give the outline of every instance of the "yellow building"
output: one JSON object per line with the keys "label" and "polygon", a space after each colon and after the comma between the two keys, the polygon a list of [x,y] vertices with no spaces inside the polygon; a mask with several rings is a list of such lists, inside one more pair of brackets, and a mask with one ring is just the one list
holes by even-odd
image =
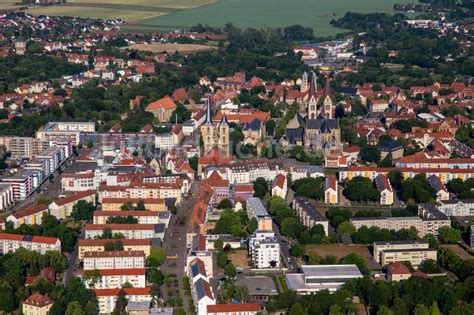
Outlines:
{"label": "yellow building", "polygon": [[328,204],[338,204],[338,185],[336,177],[333,175],[325,177],[325,191],[324,195],[325,203]]}
{"label": "yellow building", "polygon": [[201,127],[201,136],[204,146],[204,154],[208,153],[215,147],[219,148],[221,152],[225,155],[229,155],[229,125],[225,114],[223,115],[221,120],[218,124],[214,124],[212,121],[210,104],[211,103],[207,102],[206,109],[206,118],[205,123]]}
{"label": "yellow building", "polygon": [[45,315],[49,314],[49,312],[54,302],[50,297],[36,293],[34,293],[23,302],[23,315]]}
{"label": "yellow building", "polygon": [[134,198],[102,198],[102,211],[114,211],[121,210],[121,207],[125,204],[130,205],[135,208],[139,202],[143,202],[145,209],[149,211],[166,211],[166,207],[165,203],[163,199],[153,199],[149,198],[145,199]]}

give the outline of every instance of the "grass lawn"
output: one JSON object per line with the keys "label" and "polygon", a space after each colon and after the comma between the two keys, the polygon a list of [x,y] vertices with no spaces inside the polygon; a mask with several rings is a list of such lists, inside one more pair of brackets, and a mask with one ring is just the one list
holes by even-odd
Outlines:
{"label": "grass lawn", "polygon": [[171,54],[177,51],[181,53],[188,54],[212,50],[216,48],[211,46],[206,45],[186,44],[147,44],[149,45],[143,44],[135,44],[124,48],[146,51],[157,53],[165,51]]}
{"label": "grass lawn", "polygon": [[0,10],[9,9],[15,8],[16,7],[20,7],[17,5],[14,4],[21,3],[21,1],[5,0],[0,0]]}
{"label": "grass lawn", "polygon": [[329,255],[334,255],[340,259],[352,253],[356,253],[364,257],[368,261],[372,256],[367,246],[361,245],[352,245],[332,244],[328,245],[324,244],[319,245],[315,244],[305,245],[305,254],[307,255],[312,252],[316,252],[322,257]]}
{"label": "grass lawn", "polygon": [[474,259],[474,256],[471,255],[460,246],[456,244],[443,244],[445,245],[440,245],[440,247],[450,249],[461,259],[464,260],[469,260]]}

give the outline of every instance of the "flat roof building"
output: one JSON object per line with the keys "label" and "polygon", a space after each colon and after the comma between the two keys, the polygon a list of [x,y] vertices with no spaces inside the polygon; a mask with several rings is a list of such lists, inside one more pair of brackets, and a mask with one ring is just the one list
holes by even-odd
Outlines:
{"label": "flat roof building", "polygon": [[308,265],[304,266],[301,266],[302,273],[285,274],[285,278],[289,289],[294,290],[299,294],[305,295],[324,290],[328,290],[331,292],[338,290],[343,284],[353,279],[361,278],[363,277],[356,265]]}

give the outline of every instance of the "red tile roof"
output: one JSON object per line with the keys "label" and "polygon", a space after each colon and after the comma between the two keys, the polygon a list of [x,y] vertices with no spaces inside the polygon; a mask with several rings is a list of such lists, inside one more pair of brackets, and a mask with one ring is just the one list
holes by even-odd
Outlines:
{"label": "red tile roof", "polygon": [[[121,289],[117,288],[113,289],[94,289],[94,293],[95,293],[97,297],[114,296],[118,296],[119,293]],[[123,289],[128,296],[133,295],[150,295],[150,288],[123,288]]]}
{"label": "red tile roof", "polygon": [[36,307],[40,307],[40,308],[54,303],[54,301],[49,297],[48,296],[37,293],[34,293],[26,299],[23,303],[29,305]]}
{"label": "red tile roof", "polygon": [[151,224],[86,224],[85,229],[86,230],[98,230],[111,229],[112,231],[121,230],[153,230],[155,225]]}
{"label": "red tile roof", "polygon": [[12,216],[16,218],[17,219],[28,216],[33,215],[38,213],[43,212],[48,210],[48,205],[44,205],[43,204],[39,205],[35,205],[19,211],[12,214]]}
{"label": "red tile roof", "polygon": [[151,239],[83,239],[79,240],[79,246],[104,246],[106,243],[120,241],[125,246],[150,246],[151,244]]}
{"label": "red tile roof", "polygon": [[111,203],[113,204],[118,203],[125,204],[130,202],[132,203],[136,203],[140,201],[142,201],[146,204],[164,204],[164,200],[163,199],[143,198],[103,198],[102,201],[102,205],[105,204]]}
{"label": "red tile roof", "polygon": [[87,197],[93,196],[94,195],[95,197],[96,191],[94,190],[87,190],[85,191],[70,195],[66,197],[55,200],[54,203],[55,203],[59,206],[60,206],[73,202],[78,201]]}
{"label": "red tile roof", "polygon": [[396,262],[391,264],[387,267],[388,272],[391,274],[411,274],[410,270],[403,264],[400,262]]}
{"label": "red tile roof", "polygon": [[93,216],[96,217],[104,216],[107,217],[126,217],[130,216],[137,217],[154,217],[159,216],[159,212],[157,211],[146,211],[133,210],[129,211],[94,211]]}
{"label": "red tile roof", "polygon": [[162,98],[161,99],[151,103],[146,107],[146,110],[154,110],[160,108],[162,108],[166,110],[172,110],[176,109],[177,105],[174,102],[169,96],[166,96]]}
{"label": "red tile roof", "polygon": [[259,312],[260,308],[259,304],[217,304],[215,305],[209,305],[207,306],[207,310],[208,314],[217,313],[226,313],[253,312]]}
{"label": "red tile roof", "polygon": [[277,187],[278,186],[279,188],[283,188],[286,180],[286,177],[282,174],[278,174],[275,178],[273,182],[273,187]]}
{"label": "red tile roof", "polygon": [[144,257],[145,253],[142,251],[104,251],[102,252],[87,252],[84,254],[84,258],[98,258],[117,257]]}
{"label": "red tile roof", "polygon": [[[119,276],[124,275],[122,276],[131,275],[145,275],[146,273],[146,268],[132,268],[130,269],[104,269],[98,270],[101,276]],[[87,276],[89,271],[91,270],[83,270],[82,275],[83,277]]]}

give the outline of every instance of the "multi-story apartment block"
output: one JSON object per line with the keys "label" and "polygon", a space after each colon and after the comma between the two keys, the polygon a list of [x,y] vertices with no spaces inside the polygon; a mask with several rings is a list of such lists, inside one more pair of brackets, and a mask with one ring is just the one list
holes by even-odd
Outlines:
{"label": "multi-story apartment block", "polygon": [[300,219],[303,225],[309,228],[313,227],[314,225],[319,224],[323,226],[326,236],[328,236],[329,223],[328,219],[319,213],[314,205],[312,205],[308,198],[304,197],[295,197],[292,204],[293,208]]}
{"label": "multi-story apartment block", "polygon": [[83,260],[84,270],[91,270],[98,269],[96,270],[115,269],[130,269],[145,268],[146,264],[146,257],[144,251],[106,251],[102,252],[88,252],[84,253]]}
{"label": "multi-story apartment block", "polygon": [[11,184],[1,183],[0,184],[0,211],[9,208],[14,202],[13,190],[13,186]]}
{"label": "multi-story apartment block", "polygon": [[395,166],[403,168],[404,167],[409,167],[427,169],[445,168],[452,169],[470,169],[474,163],[474,158],[436,158],[420,157],[415,155],[411,155],[400,158],[396,161]]}
{"label": "multi-story apartment block", "polygon": [[474,216],[474,200],[470,199],[466,199],[462,200],[440,200],[436,206],[438,210],[448,216]]}
{"label": "multi-story apartment block", "polygon": [[[113,312],[115,308],[116,301],[120,290],[118,287],[114,289],[94,289],[94,292],[97,298],[99,311],[99,314],[109,314]],[[150,288],[124,288],[123,290],[125,291],[127,300],[130,302],[151,302],[152,298],[150,292]]]}
{"label": "multi-story apartment block", "polygon": [[61,181],[62,187],[64,191],[76,191],[95,190],[99,187],[100,183],[100,178],[97,173],[97,172],[89,170],[90,171],[86,171],[77,173],[66,173],[66,172],[61,175]]}
{"label": "multi-story apartment block", "polygon": [[41,224],[43,215],[49,213],[48,206],[46,205],[34,205],[23,210],[17,211],[7,217],[6,220],[12,223],[14,228],[18,228],[20,225],[24,224],[28,225]]}
{"label": "multi-story apartment block", "polygon": [[279,268],[280,264],[280,246],[275,236],[274,232],[268,231],[257,230],[249,239],[249,254],[251,257],[253,264],[258,268]]}
{"label": "multi-story apartment block", "polygon": [[54,216],[58,219],[64,219],[70,217],[74,207],[78,202],[82,201],[90,203],[94,206],[96,205],[96,190],[86,190],[88,191],[79,192],[68,196],[63,198],[58,199],[49,204],[48,208],[50,214]]}
{"label": "multi-story apartment block", "polygon": [[61,252],[61,241],[57,238],[51,237],[35,236],[14,234],[0,233],[0,254],[5,254],[11,251],[15,252],[17,249],[22,248],[33,251],[36,251],[43,254],[47,251],[56,251]]}
{"label": "multi-story apartment block", "polygon": [[22,313],[25,315],[48,315],[50,310],[54,303],[54,301],[48,296],[37,293],[34,293],[25,300],[22,304]]}
{"label": "multi-story apartment block", "polygon": [[1,183],[11,184],[13,191],[13,196],[14,200],[23,200],[30,196],[34,191],[35,187],[33,185],[33,178],[36,173],[32,170],[25,171],[21,171],[17,173],[10,177],[1,178]]}
{"label": "multi-story apartment block", "polygon": [[99,203],[104,198],[116,198],[149,199],[159,199],[176,198],[177,203],[181,203],[181,187],[176,183],[134,183],[129,186],[101,186],[99,189]]}
{"label": "multi-story apartment block", "polygon": [[120,209],[124,205],[129,205],[133,207],[136,207],[138,203],[143,203],[146,210],[151,211],[166,211],[166,207],[164,199],[150,199],[152,198],[145,199],[133,198],[135,199],[129,198],[102,198],[102,211],[116,211]]}
{"label": "multi-story apartment block", "polygon": [[247,199],[246,203],[247,207],[247,216],[250,218],[256,218],[258,223],[258,230],[265,230],[272,231],[272,220],[265,207],[259,198],[252,197],[252,198]]}
{"label": "multi-story apartment block", "polygon": [[133,251],[144,252],[145,256],[149,256],[151,251],[151,239],[80,239],[79,242],[78,256],[81,261],[87,252],[105,252],[105,248],[106,244],[110,243],[115,244],[121,244],[124,251]]}
{"label": "multi-story apartment block", "polygon": [[324,200],[326,204],[338,204],[338,185],[336,177],[334,175],[330,175],[325,178],[324,195]]}
{"label": "multi-story apartment block", "polygon": [[159,134],[155,136],[155,147],[164,150],[170,150],[175,146],[174,139],[173,135],[171,133],[168,133],[164,134]]}
{"label": "multi-story apartment block", "polygon": [[95,132],[95,122],[50,122],[38,130],[36,136],[39,139],[53,139],[58,138],[71,140],[76,145],[80,143],[80,134],[84,132]]}
{"label": "multi-story apartment block", "polygon": [[434,175],[438,176],[441,182],[445,183],[453,179],[459,178],[460,179],[465,180],[469,178],[474,178],[474,168],[425,168],[403,167],[388,167],[366,166],[350,166],[346,167],[340,168],[339,175],[339,181],[350,180],[356,176],[360,176],[374,180],[379,174],[383,174],[387,175],[390,171],[397,171],[401,172],[404,179],[412,178],[418,174],[426,174],[427,177]]}
{"label": "multi-story apartment block", "polygon": [[373,227],[377,227],[383,229],[398,231],[402,229],[409,229],[412,227],[416,228],[420,237],[422,237],[428,234],[437,236],[439,229],[443,226],[450,226],[450,222],[449,218],[430,218],[426,217],[422,218],[418,217],[396,217],[382,218],[378,217],[376,218],[351,218],[350,221],[357,229],[361,228],[362,226]]}
{"label": "multi-story apartment block", "polygon": [[399,261],[401,262],[408,261],[415,267],[421,264],[425,259],[437,259],[437,254],[435,249],[429,249],[429,242],[422,240],[415,240],[411,241],[382,241],[374,242],[373,247],[374,258],[383,266]]}
{"label": "multi-story apartment block", "polygon": [[126,284],[131,284],[133,288],[146,288],[146,268],[130,268],[128,269],[106,269],[98,270],[100,277],[97,282],[89,277],[92,270],[86,270],[82,272],[82,277],[87,288],[103,289],[107,289],[122,288]]}
{"label": "multi-story apartment block", "polygon": [[164,238],[165,225],[161,223],[159,224],[86,224],[85,229],[85,239],[93,239],[102,236],[104,231],[109,229],[113,234],[119,233],[124,235],[126,239],[141,239]]}
{"label": "multi-story apartment block", "polygon": [[95,211],[93,215],[93,224],[106,224],[108,219],[114,217],[121,217],[125,218],[128,217],[132,217],[138,220],[138,224],[157,224],[164,223],[167,228],[169,221],[171,217],[171,212],[167,211],[158,212],[154,211]]}
{"label": "multi-story apartment block", "polygon": [[394,195],[393,190],[389,181],[386,175],[382,174],[379,174],[379,175],[375,177],[375,183],[377,188],[380,193],[380,205],[392,205],[394,200]]}

